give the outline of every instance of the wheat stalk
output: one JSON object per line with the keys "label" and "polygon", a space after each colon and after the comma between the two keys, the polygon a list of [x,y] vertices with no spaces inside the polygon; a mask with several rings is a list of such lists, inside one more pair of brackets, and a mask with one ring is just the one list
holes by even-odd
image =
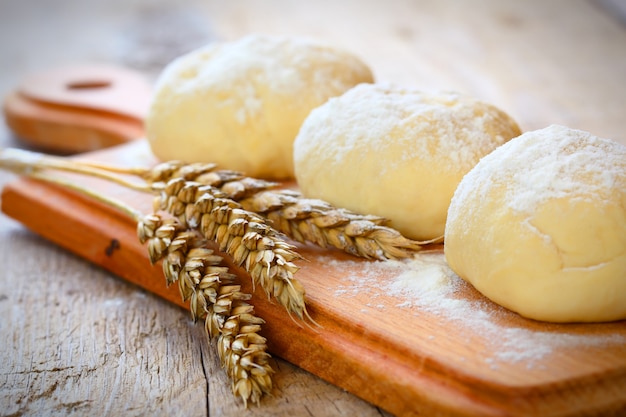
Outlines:
{"label": "wheat stalk", "polygon": [[[246,407],[249,401],[258,404],[263,396],[271,393],[273,370],[269,364],[270,355],[267,351],[266,339],[258,334],[264,321],[255,315],[253,307],[246,302],[251,296],[240,291],[240,286],[235,284],[236,276],[228,272],[228,267],[220,265],[222,258],[206,247],[208,243],[197,230],[185,230],[176,218],[164,219],[157,214],[144,215],[126,204],[65,180],[41,174],[41,167],[34,165],[26,173],[24,165],[16,165],[13,160],[9,165],[10,169],[37,179],[67,188],[86,195],[123,212],[137,222],[137,238],[144,244],[147,240],[148,254],[152,264],[163,260],[163,272],[168,285],[178,281],[180,293],[184,301],[190,300],[190,309],[193,320],[205,319],[205,329],[210,339],[217,339],[216,345],[221,364],[231,379],[233,395],[241,397]],[[0,154],[0,166],[7,167],[3,162]],[[25,164],[33,164],[33,161],[21,161]]]}
{"label": "wheat stalk", "polygon": [[[217,170],[215,164],[205,163],[186,163],[179,161],[168,161],[149,168],[143,167],[125,168],[95,163],[74,161],[67,170],[78,172],[83,168],[86,174],[104,177],[109,172],[134,175],[144,180],[146,184],[137,184],[126,182],[116,177],[110,179],[127,186],[146,192],[157,183],[166,182],[174,178],[179,178],[219,188],[229,199],[240,202],[242,208],[260,214],[269,221],[272,227],[299,242],[311,242],[324,248],[333,247],[359,257],[382,260],[410,257],[423,246],[442,241],[442,237],[426,241],[414,241],[403,236],[396,230],[386,226],[387,220],[378,216],[363,215],[339,208],[321,200],[304,198],[300,193],[291,190],[277,189],[278,183],[247,177],[240,172],[225,170]],[[45,156],[38,159],[59,170],[62,163],[58,158]]]}
{"label": "wheat stalk", "polygon": [[217,349],[221,364],[231,379],[233,393],[243,399],[245,407],[249,401],[258,404],[263,395],[271,393],[272,387],[271,375],[273,371],[267,360],[271,357],[267,352],[266,339],[259,335],[263,320],[255,315],[254,308],[246,302],[251,296],[240,291],[240,286],[236,284],[236,276],[228,272],[228,267],[221,266],[222,258],[206,247],[208,241],[196,230],[188,230],[176,219],[162,219],[158,214],[151,214],[138,221],[137,232],[140,242],[148,242],[149,257],[152,263],[163,260],[163,269],[168,285],[178,281],[181,295],[184,300],[190,299],[190,310],[194,320],[205,319],[205,329],[210,339],[217,339]]}
{"label": "wheat stalk", "polygon": [[255,315],[254,308],[246,302],[251,296],[242,292],[236,282],[236,276],[229,273],[227,267],[220,265],[222,258],[206,247],[208,241],[196,230],[186,230],[176,218],[164,219],[156,214],[145,215],[124,203],[68,181],[42,174],[42,169],[54,169],[80,173],[110,180],[137,190],[146,191],[147,187],[128,182],[121,178],[111,176],[97,167],[89,166],[59,158],[17,150],[2,150],[0,154],[0,166],[6,169],[79,192],[124,212],[137,222],[138,239],[147,245],[150,260],[153,264],[162,259],[164,277],[168,285],[178,281],[181,296],[185,301],[189,300],[192,319],[205,319],[205,329],[210,339],[217,339],[216,345],[221,364],[231,379],[233,393],[242,398],[246,407],[249,401],[258,404],[262,396],[270,393],[272,389],[272,369],[269,363],[266,340],[258,334],[264,321]]}
{"label": "wheat stalk", "polygon": [[[204,238],[218,242],[221,251],[231,255],[237,265],[245,268],[255,283],[260,285],[268,295],[273,297],[291,313],[302,319],[307,318],[313,321],[308,314],[304,299],[304,287],[292,276],[299,269],[292,261],[301,258],[263,218],[247,211],[221,191],[213,187],[186,180],[186,178],[214,176],[212,164],[187,164],[176,162],[158,165],[154,168],[119,168],[93,163],[81,162],[25,151],[8,149],[0,152],[0,165],[19,173],[31,176],[46,168],[80,173],[110,180],[132,189],[155,194],[155,209],[164,209],[176,217],[189,229],[200,228]],[[144,179],[145,184],[134,183],[111,173],[136,175]],[[231,178],[241,176],[231,171],[222,171],[220,175]],[[176,175],[166,183],[161,181]]]}

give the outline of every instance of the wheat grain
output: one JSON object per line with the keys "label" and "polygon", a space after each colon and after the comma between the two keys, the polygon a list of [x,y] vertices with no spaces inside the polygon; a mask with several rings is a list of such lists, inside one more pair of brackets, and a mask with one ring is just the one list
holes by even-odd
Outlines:
{"label": "wheat grain", "polygon": [[246,403],[248,399],[254,403],[258,403],[262,395],[271,393],[272,385],[271,375],[273,371],[269,364],[270,355],[266,351],[266,339],[258,334],[262,320],[254,315],[254,308],[246,302],[250,296],[241,293],[239,285],[223,285],[218,288],[218,295],[215,303],[208,308],[205,324],[206,331],[210,335],[218,335],[217,342],[219,356],[222,364],[227,371],[231,379],[233,392],[243,398]]}
{"label": "wheat grain", "polygon": [[187,228],[200,230],[204,238],[217,242],[220,250],[231,255],[235,264],[244,267],[251,277],[255,285],[260,285],[269,297],[273,297],[291,313],[302,319],[308,317],[304,299],[304,287],[293,277],[298,268],[293,261],[301,258],[288,243],[283,240],[282,236],[267,224],[265,219],[241,208],[239,204],[214,187],[185,180],[181,178],[175,178],[168,181],[166,185],[154,184],[160,191],[158,199],[160,209],[165,210],[177,218]]}
{"label": "wheat grain", "polygon": [[333,247],[359,257],[378,260],[410,257],[424,245],[435,242],[440,239],[422,242],[414,241],[403,236],[396,230],[386,226],[387,220],[377,216],[358,214],[348,210],[337,208],[322,200],[305,198],[298,192],[286,189],[274,190],[278,184],[258,179],[247,177],[240,173],[226,170],[216,170],[214,164],[187,164],[177,161],[161,163],[142,176],[148,182],[164,182],[175,178],[179,178],[219,188],[226,197],[239,202],[245,210],[257,213],[269,220],[274,228],[299,242],[310,242],[324,248]]}
{"label": "wheat grain", "polygon": [[358,214],[344,209],[337,208],[322,200],[303,198],[300,193],[289,190],[271,190],[257,193],[241,201],[241,205],[246,209],[260,214],[267,218],[276,229],[301,242],[311,242],[323,248],[334,247],[356,256],[377,260],[403,258],[408,257],[421,249],[423,244],[432,242],[418,242],[406,238],[393,228],[385,226],[386,220],[376,216]]}
{"label": "wheat grain", "polygon": [[149,184],[166,183],[173,179],[178,178],[218,188],[229,198],[237,201],[262,191],[277,187],[280,184],[256,178],[247,177],[240,172],[228,170],[216,170],[214,164],[206,163],[194,163],[188,164],[178,161],[167,161],[159,164],[150,169],[147,169],[139,175]]}
{"label": "wheat grain", "polygon": [[236,282],[236,276],[228,272],[228,268],[220,265],[222,258],[206,247],[207,241],[195,230],[188,230],[176,219],[162,219],[157,213],[145,217],[138,222],[137,233],[141,242],[148,241],[150,261],[154,263],[163,259],[164,273],[168,284],[178,281],[181,294],[184,300],[190,299],[190,311],[194,320],[205,319],[205,329],[210,339],[216,339],[217,350],[222,366],[226,371],[232,382],[231,389],[235,395],[241,397],[247,407],[248,401],[258,404],[263,395],[271,393],[273,371],[269,363],[270,356],[267,352],[266,339],[258,334],[264,321],[255,315],[254,308],[246,302],[251,296],[242,292]]}

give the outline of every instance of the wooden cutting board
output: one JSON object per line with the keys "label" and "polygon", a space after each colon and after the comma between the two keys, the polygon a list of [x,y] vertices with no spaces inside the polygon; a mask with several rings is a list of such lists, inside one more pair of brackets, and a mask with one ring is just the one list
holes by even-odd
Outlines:
{"label": "wooden cutting board", "polygon": [[[306,288],[310,313],[321,327],[311,328],[290,319],[282,308],[271,302],[258,289],[253,301],[259,315],[266,320],[263,333],[268,339],[271,352],[397,415],[512,416],[546,416],[623,415],[626,411],[626,322],[560,325],[526,320],[490,302],[453,274],[445,265],[441,247],[434,247],[408,261],[377,262],[362,260],[331,250],[323,250],[307,245],[296,245],[305,258],[296,276]],[[35,232],[123,278],[182,306],[176,285],[166,288],[160,267],[149,264],[146,248],[137,241],[134,224],[127,217],[95,201],[46,183],[20,178],[4,188],[2,195],[2,210]],[[140,140],[84,155],[80,158],[129,166],[152,164],[154,160],[145,141]],[[63,176],[106,195],[120,199],[145,212],[151,210],[151,197],[98,180],[68,174]],[[236,269],[247,292],[253,291],[245,272]]]}
{"label": "wooden cutting board", "polygon": [[55,68],[26,75],[16,89],[4,98],[3,112],[6,123],[25,143],[31,146],[60,153],[75,153],[91,151],[124,143],[143,136],[143,122],[151,99],[152,87],[141,73],[123,67],[91,64]]}

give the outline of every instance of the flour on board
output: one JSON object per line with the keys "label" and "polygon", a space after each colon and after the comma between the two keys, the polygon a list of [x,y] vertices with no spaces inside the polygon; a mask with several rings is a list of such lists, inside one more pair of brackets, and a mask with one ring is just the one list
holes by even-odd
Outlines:
{"label": "flour on board", "polygon": [[[372,301],[363,307],[362,312],[369,313],[373,308],[377,311],[393,308],[405,309],[408,314],[418,315],[426,313],[436,316],[444,322],[452,322],[461,328],[484,338],[493,354],[484,361],[493,368],[497,368],[498,363],[511,363],[524,362],[528,368],[532,368],[542,359],[557,350],[566,348],[616,345],[626,343],[626,337],[620,334],[606,335],[583,335],[564,332],[544,331],[502,324],[502,314],[514,314],[483,298],[471,299],[463,296],[462,292],[468,291],[469,285],[455,274],[448,266],[442,252],[425,252],[416,254],[412,259],[397,261],[364,262],[358,261],[340,261],[329,258],[322,261],[327,265],[345,273],[346,283],[335,290],[335,295],[344,299],[364,294]],[[383,302],[383,298],[391,296],[396,303]]]}

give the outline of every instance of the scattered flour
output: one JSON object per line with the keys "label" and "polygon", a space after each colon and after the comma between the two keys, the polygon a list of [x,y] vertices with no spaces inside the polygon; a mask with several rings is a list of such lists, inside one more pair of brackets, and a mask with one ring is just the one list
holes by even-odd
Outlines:
{"label": "scattered flour", "polygon": [[[436,316],[444,322],[452,323],[471,334],[481,337],[492,355],[484,359],[493,368],[497,368],[499,363],[511,363],[524,362],[528,368],[533,368],[545,357],[561,349],[626,344],[626,337],[622,334],[605,334],[601,335],[568,333],[562,329],[554,330],[554,326],[548,326],[548,330],[533,330],[532,326],[519,328],[503,319],[507,314],[517,320],[526,320],[484,298],[466,297],[472,289],[448,267],[443,254],[439,252],[419,253],[410,260],[377,262],[341,261],[329,258],[322,259],[324,264],[347,273],[346,284],[335,289],[335,296],[344,298],[365,295],[371,300],[361,312],[368,313],[372,309],[399,308],[417,316],[425,313]],[[383,303],[381,298],[389,296],[397,300],[396,304]],[[430,334],[429,339],[436,338]]]}

